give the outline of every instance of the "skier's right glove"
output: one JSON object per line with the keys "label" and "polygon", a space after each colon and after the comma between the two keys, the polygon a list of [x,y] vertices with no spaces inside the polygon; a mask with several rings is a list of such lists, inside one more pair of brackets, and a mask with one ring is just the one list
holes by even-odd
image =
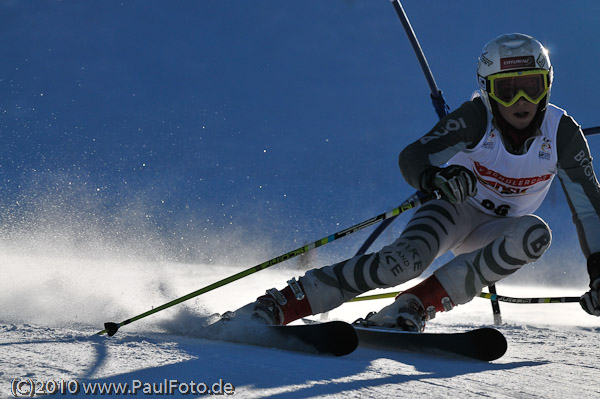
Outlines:
{"label": "skier's right glove", "polygon": [[580,305],[585,311],[591,315],[600,316],[600,253],[594,253],[589,256],[587,260],[587,267],[590,278],[590,290],[580,297]]}
{"label": "skier's right glove", "polygon": [[439,190],[443,198],[453,204],[462,203],[469,197],[475,196],[477,192],[477,180],[472,171],[460,165],[451,165],[445,168],[431,167],[421,174],[421,191],[426,194]]}
{"label": "skier's right glove", "polygon": [[600,277],[590,284],[590,290],[583,295],[580,299],[580,304],[583,309],[584,310],[591,315],[600,316]]}

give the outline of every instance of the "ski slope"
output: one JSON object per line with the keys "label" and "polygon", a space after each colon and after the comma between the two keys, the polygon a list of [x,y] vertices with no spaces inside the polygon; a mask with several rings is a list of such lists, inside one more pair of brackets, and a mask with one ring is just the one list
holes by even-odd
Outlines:
{"label": "ski slope", "polygon": [[[509,347],[505,357],[491,363],[360,348],[347,357],[333,358],[204,340],[199,325],[205,317],[244,305],[271,287],[282,287],[291,276],[304,274],[296,262],[286,262],[120,329],[113,338],[93,336],[108,321],[122,321],[287,251],[394,207],[415,191],[400,178],[396,157],[405,144],[421,137],[436,120],[421,71],[389,1],[306,0],[301,3],[137,0],[100,1],[0,1],[3,47],[0,84],[0,398],[12,397],[11,389],[26,391],[30,381],[62,381],[65,392],[50,397],[201,397],[204,393],[164,392],[164,381],[203,383],[242,398],[388,398],[600,398],[599,343],[600,319],[585,314],[577,304],[501,305]],[[452,2],[403,2],[439,85],[454,110],[476,89],[475,60],[485,42],[502,33],[520,30],[548,43],[556,73],[550,101],[567,110],[584,127],[599,126],[596,98],[600,75],[586,72],[600,61],[599,52],[589,50],[590,38],[600,37],[598,0],[507,1],[458,7]],[[588,276],[565,199],[555,184],[538,214],[552,226],[554,243],[541,261],[498,283],[499,294],[517,296],[575,296],[585,292]],[[488,300],[476,299],[430,322],[429,331],[460,331],[493,323]],[[307,262],[311,267],[329,264],[354,253],[367,236],[359,234],[317,251]],[[327,317],[350,321],[385,306],[389,299],[343,305]],[[137,384],[136,392],[85,393],[96,384]],[[381,241],[392,242],[407,217],[384,233]],[[600,154],[599,137],[588,141],[593,154]],[[156,383],[152,393],[141,390]]]}
{"label": "ski slope", "polygon": [[[65,397],[85,397],[85,389],[100,388],[99,384],[128,384],[128,395],[114,393],[103,397],[200,397],[203,387],[228,392],[243,398],[292,398],[321,397],[340,398],[422,397],[567,398],[594,398],[600,395],[600,372],[597,367],[600,350],[598,343],[599,322],[582,311],[577,304],[502,305],[505,323],[497,328],[506,335],[509,345],[506,355],[499,360],[489,363],[456,358],[374,350],[362,348],[347,356],[338,358],[199,339],[202,318],[212,313],[225,311],[223,304],[227,298],[231,306],[243,305],[266,287],[277,286],[299,271],[286,269],[266,270],[182,304],[121,328],[114,337],[92,336],[107,321],[120,321],[241,270],[235,267],[129,261],[125,268],[115,262],[16,254],[9,255],[3,250],[3,264],[8,264],[13,287],[1,293],[0,331],[1,397],[11,397],[12,380],[64,380]],[[488,300],[477,299],[429,322],[428,331],[460,331],[493,323]],[[329,314],[329,318],[350,321],[386,304],[387,299],[347,304]],[[550,295],[577,295],[581,290],[508,286],[499,284],[500,293],[513,296]],[[75,282],[95,274],[95,285],[77,290]],[[171,289],[162,281],[165,275],[171,276]],[[33,272],[26,275],[18,272],[25,267]],[[142,390],[153,385],[153,395]],[[69,392],[69,387],[80,391],[75,396]],[[21,383],[21,388],[26,392],[29,383]],[[194,388],[197,394],[181,394]],[[112,278],[121,272],[121,279]]]}

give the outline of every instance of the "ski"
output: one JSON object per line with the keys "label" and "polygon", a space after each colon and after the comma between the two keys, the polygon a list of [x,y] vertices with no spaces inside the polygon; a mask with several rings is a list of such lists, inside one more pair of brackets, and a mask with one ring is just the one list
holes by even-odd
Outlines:
{"label": "ski", "polygon": [[394,350],[441,355],[456,355],[486,361],[495,360],[503,356],[507,349],[507,341],[501,332],[492,328],[481,328],[459,333],[419,333],[403,331],[397,329],[354,324],[361,346],[389,350]]}
{"label": "ski", "polygon": [[258,323],[238,323],[234,321],[220,321],[207,327],[209,334],[206,338],[229,342],[254,345],[292,351],[338,356],[342,356],[352,353],[358,346],[358,337],[356,331],[351,324],[340,321],[334,321],[304,325],[278,326],[263,325]]}

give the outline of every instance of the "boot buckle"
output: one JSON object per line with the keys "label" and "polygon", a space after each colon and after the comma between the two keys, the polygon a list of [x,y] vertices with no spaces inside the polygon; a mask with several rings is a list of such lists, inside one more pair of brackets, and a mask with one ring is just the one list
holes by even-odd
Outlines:
{"label": "boot buckle", "polygon": [[280,306],[283,306],[287,304],[287,300],[283,294],[278,290],[274,288],[273,288],[266,291],[266,294],[269,295],[275,299]]}
{"label": "boot buckle", "polygon": [[305,297],[305,295],[297,280],[293,278],[287,282],[293,293],[296,299],[299,301],[303,300]]}

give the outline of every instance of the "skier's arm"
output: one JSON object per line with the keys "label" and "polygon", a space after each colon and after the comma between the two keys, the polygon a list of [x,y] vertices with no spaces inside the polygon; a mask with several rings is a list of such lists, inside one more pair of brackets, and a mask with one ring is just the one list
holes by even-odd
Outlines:
{"label": "skier's arm", "polygon": [[592,159],[587,142],[580,128],[572,118],[566,115],[560,120],[557,137],[558,159],[558,176],[560,180],[573,216],[573,221],[577,230],[582,250],[587,259],[593,253],[600,252],[600,187],[593,169]]}
{"label": "skier's arm", "polygon": [[483,103],[478,97],[465,103],[460,107],[439,121],[432,130],[418,140],[407,146],[401,153],[399,157],[399,163],[400,169],[406,181],[415,188],[421,189],[421,176],[429,167],[442,165],[455,154],[467,148],[471,148],[479,142],[486,130],[487,112]]}
{"label": "skier's arm", "polygon": [[600,186],[595,175],[592,163],[592,159],[587,142],[580,128],[573,119],[565,115],[560,121],[557,139],[558,157],[558,175],[566,195],[569,206],[572,212],[582,250],[587,259],[587,268],[590,279],[590,290],[581,297],[580,303],[583,309],[590,314],[600,316]]}

